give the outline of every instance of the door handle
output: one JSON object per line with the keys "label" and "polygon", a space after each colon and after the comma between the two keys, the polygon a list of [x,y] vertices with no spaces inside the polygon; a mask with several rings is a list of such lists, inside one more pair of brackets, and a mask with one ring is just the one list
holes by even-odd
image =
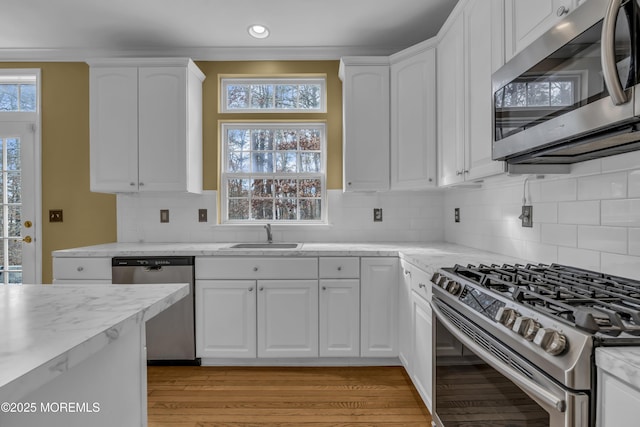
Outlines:
{"label": "door handle", "polygon": [[32,241],[32,237],[27,235],[27,237],[26,235],[23,239],[22,238],[23,242],[27,243],[31,243]]}
{"label": "door handle", "polygon": [[33,224],[31,221],[28,220],[24,222],[24,227],[27,228],[31,228]]}

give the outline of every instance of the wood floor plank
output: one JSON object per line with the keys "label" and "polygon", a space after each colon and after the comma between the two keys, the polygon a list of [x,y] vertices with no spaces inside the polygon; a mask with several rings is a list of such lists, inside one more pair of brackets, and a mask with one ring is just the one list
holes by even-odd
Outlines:
{"label": "wood floor plank", "polygon": [[403,368],[399,367],[275,367],[174,367],[152,366],[148,368],[148,403],[149,427],[270,426],[294,426],[306,427],[341,426],[430,427],[431,417]]}

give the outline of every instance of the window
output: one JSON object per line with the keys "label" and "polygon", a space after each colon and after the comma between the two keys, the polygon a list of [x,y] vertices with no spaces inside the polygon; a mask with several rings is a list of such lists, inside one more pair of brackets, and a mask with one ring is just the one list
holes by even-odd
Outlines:
{"label": "window", "polygon": [[326,145],[325,124],[321,122],[300,123],[264,122],[254,122],[240,123],[222,123],[222,211],[223,223],[268,222],[284,222],[311,223],[324,221],[325,187],[325,149]]}
{"label": "window", "polygon": [[0,112],[36,112],[36,78],[31,76],[0,76]]}
{"label": "window", "polygon": [[325,78],[242,78],[221,78],[222,112],[229,113],[258,112],[262,113],[277,112],[326,112],[326,101]]}

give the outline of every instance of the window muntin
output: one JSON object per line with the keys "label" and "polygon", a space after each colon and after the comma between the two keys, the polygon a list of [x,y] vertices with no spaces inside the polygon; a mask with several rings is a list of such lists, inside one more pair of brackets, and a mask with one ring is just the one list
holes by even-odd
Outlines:
{"label": "window muntin", "polygon": [[37,103],[36,88],[36,80],[35,76],[0,76],[0,112],[35,112]]}
{"label": "window muntin", "polygon": [[248,112],[275,113],[311,112],[322,113],[326,112],[326,78],[322,77],[312,78],[221,78],[221,90],[222,98],[221,107],[223,113],[244,113]]}
{"label": "window muntin", "polygon": [[274,221],[283,222],[310,223],[324,221],[325,187],[325,123],[222,123],[222,151],[223,165],[222,178],[223,222],[227,223],[266,222]]}

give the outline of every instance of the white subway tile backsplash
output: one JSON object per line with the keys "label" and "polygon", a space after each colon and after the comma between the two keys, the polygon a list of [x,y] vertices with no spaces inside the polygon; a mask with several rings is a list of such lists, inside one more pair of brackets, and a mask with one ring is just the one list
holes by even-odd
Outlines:
{"label": "white subway tile backsplash", "polygon": [[620,200],[603,200],[601,203],[601,224],[603,225],[627,227],[640,227],[640,199],[624,199]]}
{"label": "white subway tile backsplash", "polygon": [[640,280],[640,257],[625,255],[602,253],[601,256],[601,271],[610,274]]}
{"label": "white subway tile backsplash", "polygon": [[600,201],[580,201],[578,202],[560,202],[558,205],[558,223],[565,224],[585,224],[598,225],[600,222]]}
{"label": "white subway tile backsplash", "polygon": [[623,198],[627,196],[627,172],[620,172],[618,173],[590,176],[578,178],[578,200],[593,200]]}
{"label": "white subway tile backsplash", "polygon": [[640,169],[629,172],[628,183],[628,196],[631,198],[640,197]]}
{"label": "white subway tile backsplash", "polygon": [[607,252],[626,254],[628,246],[627,241],[627,229],[622,227],[583,226],[578,226],[578,248]]}
{"label": "white subway tile backsplash", "polygon": [[628,250],[629,255],[640,256],[640,228],[629,228],[628,231],[628,237],[629,241]]}
{"label": "white subway tile backsplash", "polygon": [[600,252],[582,249],[559,247],[558,250],[558,263],[581,268],[598,271],[600,270]]}
{"label": "white subway tile backsplash", "polygon": [[545,181],[540,183],[540,202],[565,201],[577,200],[577,179],[564,179],[562,180],[553,180]]}
{"label": "white subway tile backsplash", "polygon": [[558,203],[551,202],[549,203],[533,203],[533,220],[534,224],[539,223],[558,223]]}
{"label": "white subway tile backsplash", "polygon": [[577,225],[553,224],[541,224],[541,242],[545,244],[550,244],[560,246],[577,247]]}

